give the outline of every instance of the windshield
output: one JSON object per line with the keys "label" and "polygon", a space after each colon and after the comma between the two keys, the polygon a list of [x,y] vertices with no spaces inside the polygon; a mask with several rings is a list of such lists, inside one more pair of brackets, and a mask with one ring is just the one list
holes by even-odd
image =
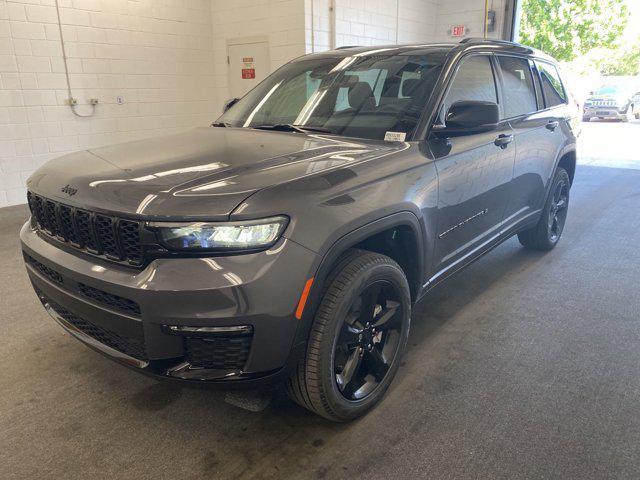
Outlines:
{"label": "windshield", "polygon": [[231,126],[252,128],[279,125],[293,125],[340,135],[374,139],[384,139],[386,132],[412,133],[435,84],[447,52],[439,51],[420,55],[358,55],[336,58],[324,57],[298,60],[288,64],[277,70],[220,117],[217,122]]}
{"label": "windshield", "polygon": [[593,93],[596,95],[609,95],[618,93],[621,89],[619,86],[606,86],[600,88]]}

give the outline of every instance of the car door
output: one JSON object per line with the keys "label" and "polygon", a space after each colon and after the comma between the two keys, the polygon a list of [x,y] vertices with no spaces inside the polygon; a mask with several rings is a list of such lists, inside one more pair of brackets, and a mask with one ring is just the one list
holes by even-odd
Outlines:
{"label": "car door", "polygon": [[509,198],[505,212],[504,225],[508,228],[535,218],[542,206],[540,200],[543,196],[549,169],[552,168],[550,158],[556,159],[557,146],[553,128],[560,128],[553,111],[545,111],[544,101],[533,62],[525,57],[506,55],[496,55],[498,70],[498,76],[503,92],[503,111],[504,120],[509,122],[515,134],[514,148],[515,152],[514,174],[511,184]]}
{"label": "car door", "polygon": [[[451,271],[461,266],[497,238],[504,213],[509,186],[513,174],[514,148],[509,142],[512,138],[512,129],[507,122],[502,122],[496,129],[487,132],[453,136],[445,138],[431,134],[427,143],[435,160],[438,177],[438,192],[437,229],[433,256],[434,273],[429,282],[434,283]],[[463,58],[458,66],[439,110],[440,114],[436,124],[446,124],[444,114],[452,104],[458,101],[486,101],[499,103],[493,60],[490,55],[471,55]]]}
{"label": "car door", "polygon": [[541,209],[545,201],[547,187],[550,183],[555,170],[556,163],[563,149],[574,135],[571,129],[572,111],[568,104],[569,98],[560,78],[557,68],[550,63],[536,60],[535,64],[544,100],[545,109],[540,111],[537,116],[544,125],[545,129],[537,145],[540,150],[535,162],[531,162],[528,172],[540,178],[539,182],[526,184],[530,188],[529,195],[532,210]]}

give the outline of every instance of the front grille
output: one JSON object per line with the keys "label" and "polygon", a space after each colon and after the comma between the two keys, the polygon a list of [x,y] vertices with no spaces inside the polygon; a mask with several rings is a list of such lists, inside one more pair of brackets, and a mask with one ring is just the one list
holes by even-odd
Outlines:
{"label": "front grille", "polygon": [[45,296],[39,289],[35,288],[40,299],[43,304],[48,304],[52,308],[66,321],[85,334],[91,337],[97,341],[131,357],[141,360],[147,360],[147,356],[142,328],[140,325],[139,338],[124,335],[94,324],[88,320],[80,317]]}
{"label": "front grille", "polygon": [[614,100],[594,100],[593,102],[592,100],[592,105],[598,107],[616,107],[618,103]]}
{"label": "front grille", "polygon": [[63,288],[63,289],[72,293],[77,293],[99,305],[133,316],[141,316],[141,310],[139,304],[131,300],[90,286],[80,282],[76,282],[71,279],[64,276],[53,269],[43,264],[25,252],[23,252],[25,262],[30,265],[46,278],[54,282]]}
{"label": "front grille", "polygon": [[27,196],[30,209],[39,230],[75,248],[80,249],[91,254],[103,256],[111,260],[122,262],[135,266],[142,266],[144,254],[140,232],[142,227],[141,222],[92,212],[62,204],[28,192]]}
{"label": "front grille", "polygon": [[212,369],[233,370],[242,370],[247,362],[252,339],[252,335],[214,336],[207,338],[185,338],[185,349],[188,362],[192,365],[197,367]]}

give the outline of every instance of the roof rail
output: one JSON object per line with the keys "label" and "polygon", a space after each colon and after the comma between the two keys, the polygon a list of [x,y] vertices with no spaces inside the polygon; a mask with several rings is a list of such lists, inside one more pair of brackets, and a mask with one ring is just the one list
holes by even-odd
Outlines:
{"label": "roof rail", "polygon": [[460,44],[464,44],[472,42],[480,42],[493,43],[509,45],[521,45],[516,42],[506,40],[498,39],[488,39],[480,37],[467,37],[459,41]]}
{"label": "roof rail", "polygon": [[336,47],[336,50],[352,48],[357,48],[361,46],[357,45],[346,45],[344,46]]}

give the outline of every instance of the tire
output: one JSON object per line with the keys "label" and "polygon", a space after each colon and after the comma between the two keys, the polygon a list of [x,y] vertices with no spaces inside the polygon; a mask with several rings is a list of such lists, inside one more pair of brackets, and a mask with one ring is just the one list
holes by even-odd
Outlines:
{"label": "tire", "polygon": [[332,421],[345,422],[360,417],[380,402],[396,374],[407,340],[410,326],[411,300],[409,286],[404,272],[396,262],[387,256],[366,251],[353,249],[342,258],[328,277],[319,306],[312,324],[305,356],[299,362],[287,384],[287,389],[291,398],[302,406]]}
{"label": "tire", "polygon": [[521,244],[526,247],[531,249],[545,251],[553,249],[557,244],[561,237],[566,220],[569,203],[570,181],[569,177],[565,169],[558,167],[556,170],[553,181],[540,218],[537,224],[533,227],[527,230],[518,233],[518,238]]}

